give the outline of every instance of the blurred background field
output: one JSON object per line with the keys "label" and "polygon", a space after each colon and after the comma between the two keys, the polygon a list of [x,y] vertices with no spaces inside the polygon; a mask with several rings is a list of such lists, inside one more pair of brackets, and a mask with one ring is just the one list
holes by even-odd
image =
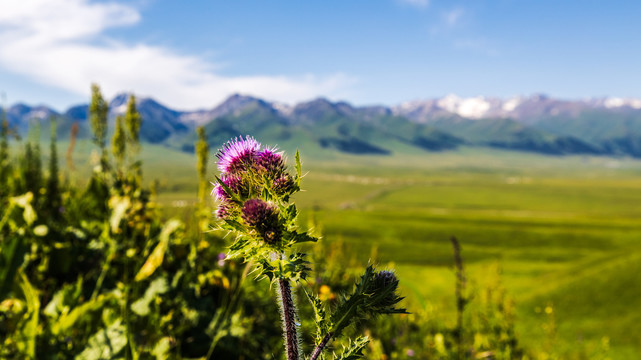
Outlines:
{"label": "blurred background field", "polygon": [[[463,256],[472,286],[480,290],[499,280],[517,307],[517,333],[527,346],[538,347],[551,335],[546,328],[552,314],[556,325],[556,346],[570,349],[589,342],[598,343],[610,341],[612,358],[626,359],[640,356],[641,315],[636,311],[641,305],[641,253],[638,248],[641,237],[641,181],[641,161],[628,158],[578,156],[556,157],[471,147],[465,147],[455,151],[420,154],[397,154],[390,156],[353,156],[327,151],[307,152],[301,149],[306,174],[302,193],[294,198],[302,212],[302,221],[316,224],[325,242],[344,242],[362,265],[373,258],[383,265],[390,263],[397,269],[409,309],[413,311],[432,309],[454,322],[454,275],[450,236],[456,236],[463,245]],[[196,182],[188,175],[193,167],[193,159],[182,153],[148,147],[145,157],[147,179],[156,178],[162,186],[158,201],[177,212],[195,202]]]}

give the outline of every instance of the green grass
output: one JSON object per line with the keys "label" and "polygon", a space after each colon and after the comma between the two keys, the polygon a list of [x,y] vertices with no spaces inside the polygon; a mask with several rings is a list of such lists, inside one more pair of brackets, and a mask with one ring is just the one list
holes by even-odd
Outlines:
{"label": "green grass", "polygon": [[[302,143],[301,150],[304,172],[303,191],[294,198],[302,212],[303,224],[313,217],[326,242],[343,239],[360,262],[365,263],[374,255],[382,265],[392,263],[398,271],[408,308],[415,311],[425,307],[434,308],[454,321],[454,281],[450,235],[460,240],[471,287],[480,289],[496,279],[496,271],[500,268],[500,280],[517,305],[517,331],[527,345],[536,347],[548,340],[542,327],[550,319],[539,310],[551,305],[558,330],[556,347],[570,349],[581,343],[600,343],[609,337],[612,359],[640,358],[641,351],[641,233],[641,161],[626,158],[586,157],[554,157],[469,147],[451,152],[414,154],[409,152],[386,156],[356,156],[342,155]],[[157,179],[160,190],[159,202],[177,217],[191,217],[189,206],[196,201],[195,157],[158,146],[146,146],[142,154],[146,180]],[[74,154],[78,177],[86,176],[92,144],[81,141]],[[283,144],[293,161],[294,140]],[[61,144],[60,159],[64,159],[65,144]],[[215,169],[212,159],[210,172],[213,180]]]}
{"label": "green grass", "polygon": [[322,228],[326,241],[342,238],[362,262],[369,261],[372,246],[377,248],[378,259],[382,264],[393,263],[398,270],[409,307],[415,311],[425,306],[436,307],[446,315],[454,314],[454,279],[450,236],[457,236],[463,245],[463,255],[470,277],[476,288],[481,288],[492,278],[487,270],[500,267],[502,283],[517,304],[518,330],[527,345],[535,346],[547,340],[543,328],[546,318],[535,310],[552,304],[560,349],[570,349],[582,343],[600,343],[606,336],[610,340],[613,358],[641,357],[641,323],[637,310],[641,304],[641,199],[640,162],[635,160],[592,157],[551,157],[468,148],[461,151],[402,157],[346,157],[339,161],[319,162],[311,165],[304,186],[308,191],[296,197],[305,214],[312,214]]}

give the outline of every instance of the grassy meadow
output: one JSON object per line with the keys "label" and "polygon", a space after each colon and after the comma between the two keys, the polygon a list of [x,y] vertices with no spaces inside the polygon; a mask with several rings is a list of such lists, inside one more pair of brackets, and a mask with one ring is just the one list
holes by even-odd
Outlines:
{"label": "grassy meadow", "polygon": [[[392,263],[397,270],[408,309],[416,313],[440,314],[455,322],[454,275],[450,236],[456,236],[461,241],[468,280],[468,291],[478,297],[487,296],[487,291],[504,289],[516,305],[518,337],[528,347],[545,346],[563,350],[578,347],[607,348],[611,359],[641,358],[641,243],[641,161],[625,158],[589,157],[555,157],[469,147],[450,152],[380,156],[352,156],[316,149],[301,149],[304,170],[303,191],[294,199],[302,211],[302,220],[314,225],[325,242],[341,241],[363,265],[371,258],[383,265]],[[145,145],[142,156],[146,181],[157,181],[160,202],[170,214],[188,218],[192,214],[189,207],[196,202],[195,156],[166,148]],[[90,144],[79,142],[74,160],[77,169],[88,168]],[[215,168],[212,158],[209,171],[213,179]],[[292,161],[294,150],[285,147]],[[82,171],[78,170],[72,176],[83,177]]]}
{"label": "grassy meadow", "polygon": [[[641,254],[639,243],[641,236],[641,184],[638,180],[640,165],[636,160],[572,157],[559,158],[471,149],[455,153],[432,154],[419,158],[386,159],[346,162],[364,164],[312,169],[306,183],[309,192],[300,196],[299,202],[312,210],[327,239],[341,239],[352,246],[356,255],[364,262],[370,257],[373,246],[381,263],[393,262],[402,280],[409,307],[415,311],[429,307],[454,315],[454,277],[449,236],[456,236],[463,245],[463,253],[472,287],[480,289],[493,285],[498,279],[517,304],[517,327],[522,339],[532,346],[553,340],[561,347],[572,347],[586,341],[611,342],[613,357],[630,358],[641,356],[641,318],[635,310],[641,305]],[[555,340],[548,331],[550,326],[555,326]]]}

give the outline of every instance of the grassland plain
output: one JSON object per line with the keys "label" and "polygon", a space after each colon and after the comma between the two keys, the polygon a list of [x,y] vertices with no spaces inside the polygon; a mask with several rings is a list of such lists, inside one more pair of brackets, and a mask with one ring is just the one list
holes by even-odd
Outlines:
{"label": "grassland plain", "polygon": [[[602,346],[609,342],[612,359],[641,359],[641,220],[641,161],[627,158],[588,157],[554,157],[469,147],[443,153],[399,154],[388,156],[349,156],[317,148],[301,147],[303,166],[307,174],[303,183],[304,190],[295,199],[305,219],[314,219],[326,241],[344,241],[363,265],[374,255],[381,264],[395,262],[409,309],[416,312],[428,308],[454,321],[454,277],[449,236],[456,235],[463,245],[463,254],[472,288],[482,289],[499,280],[517,305],[517,330],[520,338],[530,347],[545,346],[568,350],[579,345]],[[195,156],[157,146],[145,146],[142,156],[146,179],[157,179],[161,204],[179,216],[191,217],[189,208],[196,200]],[[80,142],[75,152],[76,177],[82,178],[90,158],[91,144]],[[291,156],[294,150],[284,146]],[[214,175],[213,159],[210,174]],[[67,145],[61,143],[61,153]]]}
{"label": "grassland plain", "polygon": [[304,187],[309,190],[296,200],[305,208],[311,208],[327,239],[343,239],[364,262],[375,245],[381,263],[393,261],[403,282],[410,308],[416,310],[429,306],[447,315],[454,312],[452,257],[448,238],[454,234],[461,242],[472,286],[481,289],[497,279],[493,272],[500,268],[502,284],[517,303],[519,337],[530,346],[551,346],[569,349],[588,344],[610,343],[612,357],[622,359],[641,358],[641,317],[637,310],[641,304],[641,223],[639,216],[641,201],[640,163],[634,160],[593,157],[551,157],[467,148],[460,151],[424,155],[419,157],[346,158],[339,162],[312,165]]}

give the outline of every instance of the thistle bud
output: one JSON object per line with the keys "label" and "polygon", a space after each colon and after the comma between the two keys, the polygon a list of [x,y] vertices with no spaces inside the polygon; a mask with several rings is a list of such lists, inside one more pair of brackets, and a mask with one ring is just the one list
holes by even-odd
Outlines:
{"label": "thistle bud", "polygon": [[376,302],[375,307],[387,308],[392,307],[402,299],[396,293],[399,282],[394,272],[387,270],[383,270],[374,274],[373,280],[368,289],[371,293]]}
{"label": "thistle bud", "polygon": [[283,158],[282,153],[278,153],[275,148],[269,148],[258,152],[255,158],[256,167],[258,172],[265,175],[270,178],[275,178],[280,176],[285,170],[285,166]]}
{"label": "thistle bud", "polygon": [[294,179],[288,174],[285,175],[280,177],[274,180],[272,189],[274,193],[278,196],[291,195],[296,189]]}
{"label": "thistle bud", "polygon": [[233,217],[238,215],[238,207],[234,204],[230,202],[226,201],[222,201],[219,205],[216,211],[216,215],[218,218],[223,220],[233,218]]}
{"label": "thistle bud", "polygon": [[241,217],[247,225],[254,228],[260,235],[265,242],[271,245],[277,244],[280,241],[282,233],[278,219],[278,210],[264,201],[259,199],[250,199],[244,203]]}

